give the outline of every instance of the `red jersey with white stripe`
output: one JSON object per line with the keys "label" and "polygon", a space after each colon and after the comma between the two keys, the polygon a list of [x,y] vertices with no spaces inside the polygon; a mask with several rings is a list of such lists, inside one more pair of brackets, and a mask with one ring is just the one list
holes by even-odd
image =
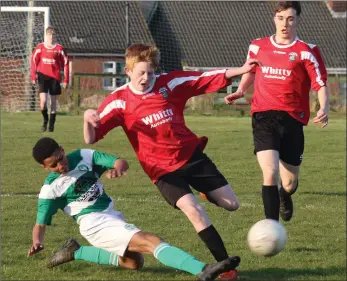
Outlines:
{"label": "red jersey with white stripe", "polygon": [[39,43],[33,52],[31,60],[31,80],[36,80],[36,72],[39,72],[55,79],[60,82],[61,80],[60,70],[63,68],[64,70],[64,83],[68,83],[69,79],[69,72],[68,57],[64,49],[61,45],[57,44],[50,48],[46,47],[43,43]]}
{"label": "red jersey with white stripe", "polygon": [[107,96],[98,109],[100,116],[100,125],[95,130],[95,142],[101,139],[112,129],[118,126],[122,127],[135,151],[138,159],[144,170],[153,182],[157,181],[160,177],[179,168],[185,164],[199,145],[202,151],[207,143],[207,137],[199,138],[191,131],[186,126],[183,113],[187,100],[194,96],[215,92],[229,85],[230,81],[225,78],[225,69],[202,73],[193,71],[175,71],[168,74],[156,75],[152,85],[144,92],[138,92],[128,83]]}
{"label": "red jersey with white stripe", "polygon": [[311,88],[316,91],[326,85],[327,77],[327,72],[318,48],[316,45],[306,43],[296,38],[290,45],[277,45],[272,36],[264,38],[253,40],[249,48],[248,54],[248,58],[257,58],[262,65],[252,69],[255,73],[254,92],[251,104],[251,113],[272,110],[279,110],[288,112],[293,117],[305,125],[307,125],[310,116],[309,103],[309,93]]}

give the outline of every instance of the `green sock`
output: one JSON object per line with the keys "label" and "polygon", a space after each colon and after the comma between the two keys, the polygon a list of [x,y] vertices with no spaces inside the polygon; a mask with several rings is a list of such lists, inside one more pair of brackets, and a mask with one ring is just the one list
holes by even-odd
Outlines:
{"label": "green sock", "polygon": [[75,260],[82,260],[91,262],[99,264],[114,265],[118,266],[118,255],[114,254],[102,249],[91,246],[81,246],[76,252],[75,250],[74,256]]}
{"label": "green sock", "polygon": [[160,243],[154,250],[153,256],[165,265],[181,270],[188,272],[194,275],[196,275],[201,272],[206,264],[199,261],[194,257],[180,249],[172,246],[166,243]]}

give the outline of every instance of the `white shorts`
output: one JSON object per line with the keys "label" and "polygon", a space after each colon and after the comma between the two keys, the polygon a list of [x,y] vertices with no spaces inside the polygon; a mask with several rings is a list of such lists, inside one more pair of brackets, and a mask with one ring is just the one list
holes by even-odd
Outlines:
{"label": "white shorts", "polygon": [[81,235],[92,245],[95,247],[100,248],[120,256],[123,256],[133,235],[140,231],[135,225],[126,223],[125,219],[121,212],[111,209],[105,212],[97,212],[88,214],[79,219],[80,231]]}

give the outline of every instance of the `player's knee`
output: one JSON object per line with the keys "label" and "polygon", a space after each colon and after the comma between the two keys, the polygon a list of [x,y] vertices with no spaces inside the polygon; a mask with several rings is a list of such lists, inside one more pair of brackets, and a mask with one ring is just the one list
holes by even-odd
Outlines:
{"label": "player's knee", "polygon": [[280,180],[282,181],[282,186],[285,190],[286,191],[291,194],[295,192],[298,186],[298,179],[292,178],[287,178],[289,179],[284,179]]}
{"label": "player's knee", "polygon": [[236,198],[226,199],[225,198],[216,200],[217,205],[220,207],[224,208],[225,210],[232,211],[236,211],[239,207],[239,202],[237,198],[235,197]]}
{"label": "player's knee", "polygon": [[191,221],[195,223],[199,223],[205,220],[204,218],[205,216],[205,211],[201,205],[191,205],[184,209],[186,210],[184,211],[186,215],[190,220]]}
{"label": "player's knee", "polygon": [[267,185],[276,185],[278,182],[278,178],[279,170],[274,167],[268,167],[264,169],[263,170],[263,176],[264,184]]}
{"label": "player's knee", "polygon": [[235,199],[225,202],[226,204],[222,206],[225,209],[229,211],[236,211],[239,207],[239,201],[236,199]]}
{"label": "player's knee", "polygon": [[138,253],[136,254],[136,258],[133,260],[132,261],[129,269],[134,270],[139,270],[143,267],[144,263],[144,258],[142,254]]}
{"label": "player's knee", "polygon": [[144,263],[144,258],[142,254],[140,253],[130,252],[132,253],[127,253],[128,256],[126,257],[122,257],[122,261],[121,266],[128,269],[133,270],[139,270],[143,267]]}

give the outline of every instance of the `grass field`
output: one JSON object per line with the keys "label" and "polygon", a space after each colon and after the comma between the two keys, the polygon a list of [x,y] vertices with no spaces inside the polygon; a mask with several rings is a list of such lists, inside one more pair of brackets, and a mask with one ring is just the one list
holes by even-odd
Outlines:
{"label": "grass field", "polygon": [[[46,259],[69,237],[76,237],[82,244],[86,244],[73,220],[58,212],[46,233],[45,250],[30,259],[26,257],[27,251],[31,245],[31,232],[36,216],[37,200],[36,196],[47,173],[31,157],[31,150],[34,143],[42,136],[51,136],[64,146],[67,152],[80,147],[90,147],[102,151],[117,154],[127,159],[131,165],[127,177],[116,180],[103,180],[106,190],[115,200],[116,208],[124,213],[128,220],[142,229],[159,235],[172,244],[180,247],[206,262],[213,262],[213,258],[200,240],[190,224],[183,214],[166,204],[139,165],[134,153],[121,129],[114,130],[103,140],[92,146],[85,145],[83,141],[81,116],[58,116],[55,133],[39,133],[41,118],[39,113],[2,113],[1,120],[1,280],[194,280],[195,277],[161,265],[151,255],[145,256],[145,267],[138,273],[111,266],[101,266],[79,261],[72,262],[50,270],[45,267]],[[206,151],[227,178],[233,187],[241,203],[240,209],[234,213],[229,213],[206,202],[202,202],[214,224],[224,240],[230,254],[240,255],[242,260],[239,270],[240,280],[346,280],[346,118],[331,119],[329,126],[322,130],[310,124],[306,129],[306,145],[300,180],[300,188],[294,197],[295,211],[292,221],[284,224],[288,233],[288,240],[285,250],[275,257],[269,258],[257,257],[248,250],[246,240],[247,233],[252,224],[263,218],[261,191],[261,173],[253,154],[250,118],[206,117],[194,117],[185,118],[191,129],[201,136],[206,135],[210,137]]]}

